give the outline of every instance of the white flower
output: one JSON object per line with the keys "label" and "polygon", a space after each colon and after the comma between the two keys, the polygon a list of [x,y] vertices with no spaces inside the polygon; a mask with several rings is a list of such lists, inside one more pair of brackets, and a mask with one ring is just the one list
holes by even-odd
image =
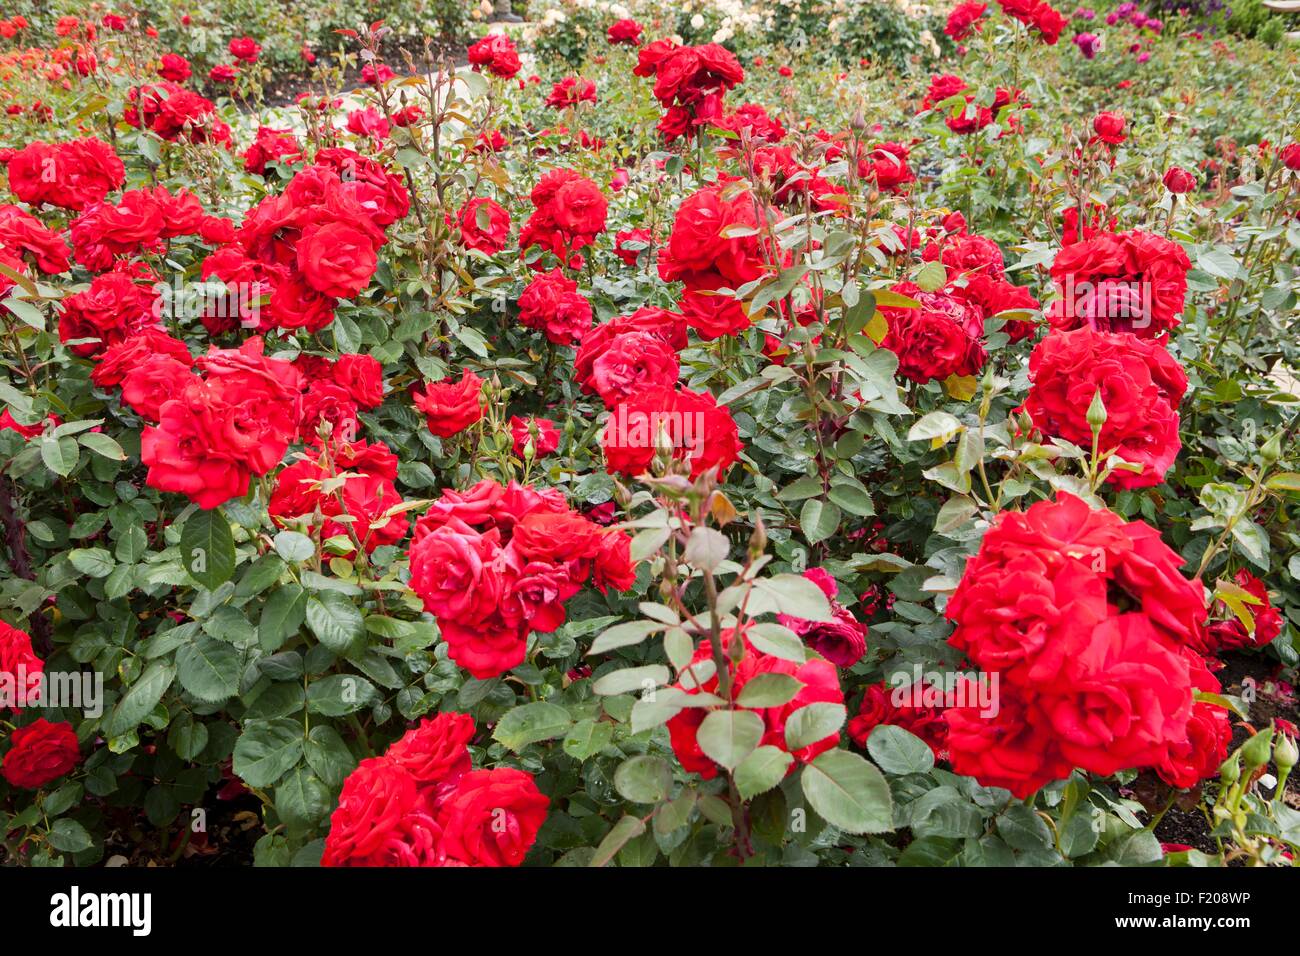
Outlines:
{"label": "white flower", "polygon": [[697,13],[692,18],[690,22],[691,27],[698,30],[703,27],[705,20],[703,15]]}

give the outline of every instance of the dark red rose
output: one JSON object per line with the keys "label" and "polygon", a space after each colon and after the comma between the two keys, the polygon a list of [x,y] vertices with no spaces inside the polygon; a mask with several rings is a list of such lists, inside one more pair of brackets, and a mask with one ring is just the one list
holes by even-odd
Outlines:
{"label": "dark red rose", "polygon": [[31,724],[14,729],[10,735],[11,748],[4,756],[0,772],[11,785],[27,789],[37,789],[73,770],[81,758],[76,734],[71,724],[65,722],[51,723],[40,717]]}

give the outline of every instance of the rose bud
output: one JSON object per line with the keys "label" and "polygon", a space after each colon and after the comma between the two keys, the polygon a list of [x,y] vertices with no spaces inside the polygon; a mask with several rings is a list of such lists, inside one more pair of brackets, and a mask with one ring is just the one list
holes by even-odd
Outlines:
{"label": "rose bud", "polygon": [[1195,176],[1181,167],[1171,167],[1165,174],[1163,178],[1164,185],[1173,194],[1185,194],[1192,191],[1196,185]]}

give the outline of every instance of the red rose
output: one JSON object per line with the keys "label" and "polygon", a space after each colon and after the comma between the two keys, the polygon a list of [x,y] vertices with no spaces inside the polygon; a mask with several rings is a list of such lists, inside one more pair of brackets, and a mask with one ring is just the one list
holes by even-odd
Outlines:
{"label": "red rose", "polygon": [[191,381],[196,379],[190,363],[179,361],[169,355],[160,353],[148,355],[128,371],[122,383],[122,401],[147,420],[156,422],[164,402],[183,392]]}
{"label": "red rose", "polygon": [[585,78],[569,76],[554,84],[546,99],[546,105],[558,109],[573,108],[582,102],[590,102],[595,103],[597,99],[597,89],[595,83]]}
{"label": "red rose", "polygon": [[530,282],[518,300],[520,321],[523,325],[543,332],[548,340],[557,344],[569,345],[578,340],[591,328],[592,314],[590,302],[577,291],[578,283],[565,277],[561,270],[555,269],[538,276]]}
{"label": "red rose", "polygon": [[261,51],[261,45],[249,37],[234,38],[229,42],[228,47],[230,54],[240,61],[251,63],[256,61]]}
{"label": "red rose", "polygon": [[92,357],[144,330],[159,325],[157,314],[157,297],[153,289],[124,271],[115,271],[94,276],[89,289],[64,298],[59,323],[59,338],[64,343],[86,340],[68,347],[77,356]]}
{"label": "red rose", "polygon": [[1196,180],[1194,175],[1181,167],[1174,166],[1169,168],[1165,173],[1162,181],[1166,188],[1173,194],[1185,194],[1194,190],[1196,186]]}
{"label": "red rose", "polygon": [[321,294],[342,299],[351,299],[366,288],[377,266],[376,246],[366,233],[345,222],[327,222],[306,226],[296,246],[297,265],[310,286]]}
{"label": "red rose", "polygon": [[302,397],[298,437],[305,443],[318,442],[322,423],[330,425],[328,432],[331,437],[350,442],[356,438],[360,430],[356,404],[346,389],[332,381],[322,379],[312,382]]}
{"label": "red rose", "polygon": [[568,180],[556,189],[550,203],[556,223],[562,231],[575,236],[595,236],[605,229],[607,215],[607,202],[596,183],[584,178]]}
{"label": "red rose", "polygon": [[943,32],[955,42],[959,42],[969,37],[972,32],[980,31],[980,20],[987,9],[987,3],[965,2],[958,5],[949,15]]}
{"label": "red rose", "polygon": [[167,53],[162,55],[157,72],[164,79],[179,83],[187,79],[191,74],[190,63],[183,57],[174,53]]}
{"label": "red rose", "polygon": [[1187,388],[1187,378],[1181,367],[1160,344],[1125,333],[1112,334],[1085,327],[1068,332],[1054,331],[1038,344],[1030,358],[1031,387],[1024,407],[1038,428],[1051,437],[1059,437],[1086,448],[1091,446],[1092,430],[1086,415],[1095,395],[1100,394],[1107,416],[1100,430],[1099,447],[1104,451],[1115,450],[1123,460],[1144,466],[1139,473],[1116,468],[1107,480],[1120,488],[1147,487],[1161,483],[1180,450],[1178,406]]}
{"label": "red rose", "polygon": [[[1013,695],[1002,694],[996,716],[982,717],[979,707],[951,707],[943,713],[947,728],[946,742],[951,765],[954,773],[972,777],[985,787],[1004,787],[1018,798],[1025,799],[1050,782],[1068,777],[1075,769],[1052,745],[1051,731],[1044,716]],[[965,693],[968,699],[975,699],[978,692],[973,689],[973,683],[966,679],[967,691],[959,684],[956,693]]]}
{"label": "red rose", "polygon": [[108,192],[119,188],[125,183],[125,167],[111,147],[102,141],[91,137],[59,144],[32,143],[12,155],[7,166],[9,189],[22,201],[34,206],[46,203],[79,212],[92,203],[101,202]]}
{"label": "red rose", "polygon": [[0,208],[0,246],[7,247],[8,251],[30,255],[37,268],[48,274],[59,274],[67,271],[69,267],[68,246],[61,235],[47,228],[37,219],[13,205],[3,204]]}
{"label": "red rose", "polygon": [[1232,731],[1227,710],[1203,701],[1195,701],[1187,726],[1188,742],[1171,747],[1168,755],[1156,768],[1158,775],[1170,786],[1186,789],[1196,786],[1201,780],[1217,776],[1219,767],[1227,757]]}
{"label": "red rose", "polygon": [[76,734],[71,724],[65,722],[51,723],[40,717],[32,724],[14,729],[10,736],[11,748],[4,756],[0,771],[11,785],[27,789],[37,789],[73,770],[81,758]]}
{"label": "red rose", "polygon": [[601,354],[593,360],[590,383],[607,407],[612,408],[634,394],[647,389],[663,386],[670,387],[676,383],[679,373],[679,359],[677,353],[659,336],[651,332],[634,331],[615,336]]}
{"label": "red rose", "polygon": [[612,45],[620,44],[639,45],[643,26],[634,19],[625,18],[617,21],[607,29],[607,42]]}
{"label": "red rose", "polygon": [[445,863],[445,854],[440,852],[441,828],[434,822],[431,795],[422,792],[409,772],[397,762],[374,756],[362,761],[344,782],[338,805],[332,815],[321,861],[321,866],[437,866]]}
{"label": "red rose", "polygon": [[1135,231],[1124,233],[1096,232],[1081,241],[1062,246],[1053,263],[1050,273],[1062,298],[1053,303],[1048,317],[1056,328],[1072,329],[1087,325],[1106,331],[1129,331],[1144,338],[1155,338],[1179,324],[1186,297],[1190,261],[1181,245],[1156,235]]}
{"label": "red rose", "polygon": [[459,382],[453,382],[449,377],[437,383],[426,383],[424,391],[412,390],[415,408],[424,413],[430,432],[441,438],[451,437],[481,419],[483,414],[481,399],[483,380],[465,368]]}
{"label": "red rose", "polygon": [[268,161],[291,163],[301,159],[301,147],[291,130],[259,126],[253,143],[244,154],[244,169],[257,175],[264,175]]}
{"label": "red rose", "polygon": [[6,706],[16,711],[20,710],[20,701],[26,702],[39,693],[41,688],[41,676],[44,671],[44,662],[34,652],[29,634],[17,629],[0,620],[0,674],[9,675],[13,691],[0,696],[0,706]]}
{"label": "red rose", "polygon": [[343,387],[357,405],[371,410],[383,403],[384,381],[382,364],[371,355],[346,354],[340,356],[333,366],[331,372],[334,382]]}
{"label": "red rose", "polygon": [[1092,125],[1097,138],[1110,145],[1117,145],[1123,143],[1126,138],[1126,119],[1123,114],[1112,112],[1101,112],[1094,117]]}
{"label": "red rose", "polygon": [[442,848],[449,858],[469,866],[488,867],[517,866],[522,863],[546,818],[549,801],[537,788],[530,774],[511,768],[472,771],[460,777],[454,790],[438,804],[436,819],[442,830]]}
{"label": "red rose", "polygon": [[475,723],[468,714],[447,712],[422,720],[418,726],[408,731],[387,750],[385,758],[406,770],[419,786],[453,782],[471,769],[471,761],[468,745],[475,732]]}
{"label": "red rose", "polygon": [[466,627],[484,623],[497,612],[508,584],[501,558],[500,535],[494,531],[485,534],[466,528],[458,529],[447,525],[434,529],[414,542],[410,550],[410,587],[423,600],[425,609],[441,620],[452,620]]}
{"label": "red rose", "polygon": [[1222,601],[1215,602],[1212,615],[1217,619],[1207,630],[1205,647],[1201,648],[1206,654],[1217,654],[1223,651],[1265,646],[1270,643],[1281,633],[1283,622],[1281,612],[1272,605],[1265,583],[1243,568],[1234,575],[1234,583],[1250,595],[1257,603],[1240,602],[1251,622],[1250,628]]}
{"label": "red rose", "polygon": [[1300,143],[1291,143],[1281,149],[1279,155],[1285,167],[1291,171],[1300,172]]}
{"label": "red rose", "polygon": [[[850,737],[859,747],[866,748],[872,731],[879,725],[899,726],[925,742],[937,756],[946,757],[947,724],[943,717],[944,707],[943,695],[922,680],[905,687],[890,686],[882,682],[869,686],[861,702],[858,715],[849,720],[847,729]],[[937,698],[937,704],[931,705],[927,700],[928,695]]]}
{"label": "red rose", "polygon": [[727,407],[718,405],[711,394],[662,387],[635,394],[614,408],[602,434],[601,442],[609,474],[620,473],[632,477],[644,473],[650,466],[661,431],[665,433],[672,458],[689,462],[692,479],[715,467],[721,474],[738,459],[741,448],[736,425]]}
{"label": "red rose", "polygon": [[527,444],[532,442],[534,458],[541,458],[554,452],[559,446],[560,434],[554,422],[548,419],[531,417],[526,419],[513,415],[509,421],[514,453],[521,458],[524,457]]}
{"label": "red rose", "polygon": [[644,307],[627,316],[620,316],[592,328],[585,333],[574,360],[575,378],[587,392],[596,392],[593,375],[595,361],[609,348],[617,337],[630,332],[647,332],[659,338],[675,352],[679,352],[686,347],[688,340],[684,318],[679,314],[652,307]]}
{"label": "red rose", "polygon": [[468,61],[477,72],[485,67],[495,75],[508,80],[519,72],[521,65],[514,43],[509,37],[501,33],[494,33],[484,37],[468,47]]}
{"label": "red rose", "polygon": [[511,222],[509,214],[504,208],[490,198],[479,197],[470,200],[461,209],[459,217],[461,243],[464,247],[493,255],[501,251],[508,241]]}
{"label": "red rose", "polygon": [[961,299],[943,292],[923,292],[912,283],[899,283],[892,290],[919,301],[919,308],[881,308],[889,330],[881,344],[899,357],[899,375],[922,384],[954,375],[963,376],[976,374],[982,367],[987,355],[981,340],[983,323],[979,310]]}

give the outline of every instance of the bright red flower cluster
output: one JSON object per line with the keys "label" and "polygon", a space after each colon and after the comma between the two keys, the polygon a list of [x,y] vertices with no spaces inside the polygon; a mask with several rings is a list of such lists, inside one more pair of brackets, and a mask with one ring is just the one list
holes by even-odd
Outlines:
{"label": "bright red flower cluster", "polygon": [[301,409],[301,374],[291,363],[265,357],[262,338],[254,336],[237,349],[212,349],[196,363],[203,375],[192,375],[176,396],[160,404],[158,425],[144,428],[141,438],[141,459],[148,468],[146,483],[153,488],[185,494],[202,508],[210,509],[247,492],[251,476],[266,474],[278,465],[298,432]]}
{"label": "bright red flower cluster", "polygon": [[486,36],[469,46],[467,56],[469,62],[475,71],[487,70],[496,76],[506,79],[514,77],[522,67],[515,45],[509,37],[501,33],[494,33]]}
{"label": "bright red flower cluster", "polygon": [[1068,23],[1067,18],[1043,0],[996,0],[1006,15],[1020,22],[1038,34],[1046,44],[1055,45]]}
{"label": "bright red flower cluster", "polygon": [[12,154],[7,164],[8,186],[18,199],[33,206],[48,204],[76,211],[102,200],[109,192],[121,187],[125,181],[124,165],[110,146],[97,138],[90,137],[59,144],[32,143]]}
{"label": "bright red flower cluster", "polygon": [[712,394],[696,392],[687,388],[662,385],[633,393],[612,409],[600,438],[608,472],[633,477],[647,472],[661,443],[665,444],[667,457],[688,462],[692,479],[714,468],[720,476],[737,460],[742,449],[737,426],[727,406],[719,406]]}
{"label": "bright red flower cluster", "polygon": [[987,533],[944,612],[957,626],[948,641],[981,669],[999,675],[996,713],[988,714],[969,704],[947,709],[948,745],[954,770],[1023,797],[1078,768],[1105,776],[1132,767],[1158,767],[1181,756],[1188,743],[1193,689],[1218,689],[1192,646],[1199,638],[1205,613],[1203,588],[1180,574],[1182,558],[1161,541],[1157,530],[1142,522],[1128,522],[1106,510],[1093,510],[1077,497],[1060,492],[1055,501],[1039,501],[1023,513],[1003,512]]}
{"label": "bright red flower cluster", "polygon": [[830,601],[832,621],[811,621],[779,614],[777,619],[780,624],[791,629],[809,646],[827,660],[839,667],[852,667],[866,652],[867,628],[851,612],[837,601],[838,586],[833,576],[822,568],[810,568],[805,571],[803,576],[814,582]]}
{"label": "bright red flower cluster", "polygon": [[604,529],[572,510],[556,489],[537,490],[511,482],[507,487],[487,478],[464,492],[447,490],[417,522],[409,554],[411,587],[438,621],[451,658],[480,680],[500,675],[523,661],[530,631],[552,632],[566,621],[565,604],[589,578],[603,593],[609,587],[625,591],[635,580],[628,535],[617,529]]}
{"label": "bright red flower cluster", "polygon": [[392,745],[384,755],[363,760],[345,781],[338,806],[331,816],[321,866],[499,867],[521,865],[547,815],[549,799],[538,790],[531,775],[513,768],[473,771],[468,745],[475,733],[474,721],[466,714],[448,712],[423,720]]}
{"label": "bright red flower cluster", "polygon": [[399,179],[374,161],[343,148],[319,151],[315,164],[298,171],[282,194],[269,196],[248,212],[233,242],[216,251],[203,262],[203,278],[216,277],[229,284],[260,290],[269,298],[256,315],[259,330],[276,328],[318,331],[333,321],[337,300],[354,298],[366,289],[378,265],[377,253],[385,242],[385,228],[409,212],[409,195]]}
{"label": "bright red flower cluster", "polygon": [[546,173],[529,194],[535,210],[522,228],[519,241],[521,251],[537,245],[552,253],[565,265],[573,265],[574,253],[594,242],[595,237],[605,230],[608,203],[596,184],[570,169],[555,169]]}
{"label": "bright red flower cluster", "polygon": [[1073,329],[1086,325],[1105,331],[1130,332],[1143,338],[1157,338],[1178,325],[1185,303],[1190,260],[1181,245],[1156,234],[1135,230],[1123,233],[1097,231],[1074,243],[1063,245],[1054,260],[1050,271],[1060,298],[1052,304],[1048,317],[1056,328]]}
{"label": "bright red flower cluster", "polygon": [[1049,436],[1062,438],[1084,448],[1091,448],[1092,431],[1086,417],[1090,403],[1099,392],[1107,417],[1100,430],[1099,449],[1103,454],[1113,451],[1126,461],[1143,466],[1140,473],[1116,468],[1107,480],[1119,488],[1139,488],[1160,484],[1181,449],[1178,408],[1189,382],[1180,364],[1158,343],[1126,333],[1107,333],[1084,327],[1068,332],[1054,331],[1035,347],[1029,366],[1031,385],[1025,407],[1037,427]]}
{"label": "bright red flower cluster", "polygon": [[525,326],[543,332],[548,341],[561,345],[570,345],[579,341],[592,326],[592,309],[588,300],[578,292],[578,282],[567,278],[559,268],[535,277],[524,290],[518,301],[520,322]]}
{"label": "bright red flower cluster", "polygon": [[73,770],[81,758],[75,730],[69,722],[52,723],[40,717],[31,724],[14,729],[10,735],[11,746],[0,765],[0,773],[11,786],[29,789],[37,789]]}
{"label": "bright red flower cluster", "polygon": [[654,95],[666,111],[657,127],[669,143],[680,137],[693,138],[699,126],[723,119],[723,100],[725,93],[744,80],[744,71],[734,54],[717,43],[697,46],[677,46],[670,40],[658,40],[641,49],[634,74],[643,77],[655,76]]}

